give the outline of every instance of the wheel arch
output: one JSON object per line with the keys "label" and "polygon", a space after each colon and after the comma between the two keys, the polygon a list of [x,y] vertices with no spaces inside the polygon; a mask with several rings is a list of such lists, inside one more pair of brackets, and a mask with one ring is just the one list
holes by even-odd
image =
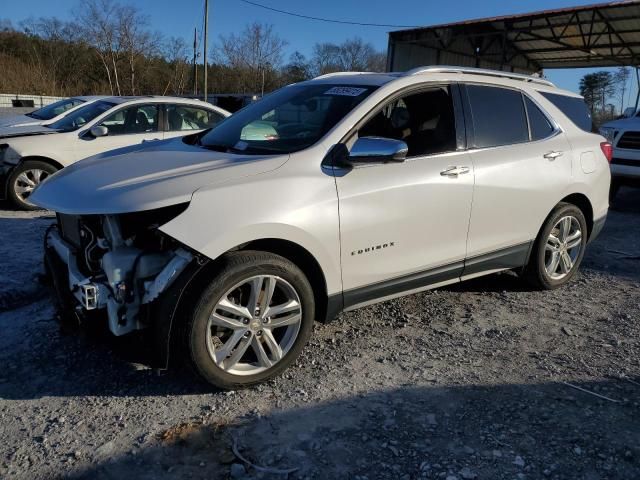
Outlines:
{"label": "wheel arch", "polygon": [[180,349],[180,340],[183,334],[184,319],[190,307],[195,304],[199,295],[206,287],[209,281],[218,271],[225,255],[231,252],[246,250],[268,252],[284,257],[300,268],[307,277],[312,287],[315,301],[315,319],[319,321],[328,321],[342,309],[342,296],[338,294],[339,306],[329,301],[325,276],[318,261],[306,248],[292,241],[275,238],[264,238],[247,242],[229,249],[214,259],[199,257],[192,261],[190,265],[162,296],[149,314],[152,324],[156,355],[155,364],[160,368],[167,368],[174,351]]}
{"label": "wheel arch", "polygon": [[22,157],[19,162],[16,166],[28,161],[39,161],[50,164],[59,170],[65,167],[61,163],[49,157],[44,156],[32,155],[27,155],[29,156]]}
{"label": "wheel arch", "polygon": [[593,230],[594,222],[594,218],[593,207],[590,201],[587,196],[581,193],[573,193],[563,198],[559,203],[568,203],[574,205],[580,209],[583,213],[585,217],[587,224],[588,234],[587,238],[590,237]]}
{"label": "wheel arch", "polygon": [[289,260],[301,269],[311,284],[314,294],[316,308],[315,315],[315,319],[320,320],[326,319],[327,315],[327,307],[328,299],[326,278],[320,264],[314,256],[304,247],[294,242],[287,240],[275,238],[266,238],[252,241],[242,246],[231,250],[254,250],[272,253],[283,257]]}

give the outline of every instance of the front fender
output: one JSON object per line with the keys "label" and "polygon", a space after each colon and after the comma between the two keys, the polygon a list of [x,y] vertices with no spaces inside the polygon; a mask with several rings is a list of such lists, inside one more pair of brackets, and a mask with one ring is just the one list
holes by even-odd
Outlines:
{"label": "front fender", "polygon": [[320,170],[308,172],[287,172],[282,169],[221,185],[204,188],[195,192],[187,209],[180,215],[160,228],[165,233],[210,259],[215,259],[234,248],[253,241],[265,239],[280,239],[295,243],[309,252],[321,267],[325,278],[328,296],[341,291],[338,203],[334,179]]}

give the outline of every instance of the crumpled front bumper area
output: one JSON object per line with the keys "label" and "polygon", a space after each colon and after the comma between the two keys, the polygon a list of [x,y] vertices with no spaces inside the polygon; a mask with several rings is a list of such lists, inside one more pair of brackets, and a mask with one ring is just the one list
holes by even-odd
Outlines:
{"label": "crumpled front bumper area", "polygon": [[[169,287],[192,260],[192,255],[184,250],[180,249],[165,257],[161,264],[157,264],[153,275],[145,278],[137,278],[136,273],[146,257],[155,255],[138,252],[133,261],[131,252],[127,251],[126,255],[116,251],[104,254],[103,264],[107,265],[107,270],[98,275],[86,276],[80,267],[76,248],[62,238],[56,226],[47,231],[45,242],[45,255],[47,266],[53,282],[60,309],[67,316],[71,315],[80,318],[93,311],[106,311],[111,332],[118,336],[147,327],[143,313],[143,306],[150,305]],[[113,280],[122,278],[130,280]]]}

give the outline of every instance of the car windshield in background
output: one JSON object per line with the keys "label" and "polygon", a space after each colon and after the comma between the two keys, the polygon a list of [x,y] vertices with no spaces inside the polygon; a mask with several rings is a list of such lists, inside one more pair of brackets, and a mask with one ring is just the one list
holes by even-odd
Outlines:
{"label": "car windshield in background", "polygon": [[26,115],[39,120],[49,120],[82,103],[85,101],[77,98],[67,98],[69,99],[64,99],[46,106]]}
{"label": "car windshield in background", "polygon": [[50,128],[63,131],[72,131],[82,127],[88,122],[115,106],[115,103],[104,101],[98,101],[80,108],[70,113],[54,123],[47,125]]}
{"label": "car windshield in background", "polygon": [[348,113],[374,91],[378,87],[372,86],[317,84],[296,85],[285,87],[269,95],[262,100],[247,107],[222,122],[199,140],[201,146],[215,150],[249,154],[278,154],[291,153],[311,146],[321,138]]}

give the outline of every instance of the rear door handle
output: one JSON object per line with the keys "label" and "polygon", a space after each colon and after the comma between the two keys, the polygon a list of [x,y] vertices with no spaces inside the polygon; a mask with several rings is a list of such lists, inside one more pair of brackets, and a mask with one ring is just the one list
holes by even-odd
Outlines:
{"label": "rear door handle", "polygon": [[543,157],[549,160],[553,160],[552,161],[559,157],[563,155],[563,152],[559,151],[551,151],[543,155]]}
{"label": "rear door handle", "polygon": [[470,168],[466,166],[449,166],[444,170],[440,172],[440,176],[456,177],[459,175],[468,173],[470,170]]}

